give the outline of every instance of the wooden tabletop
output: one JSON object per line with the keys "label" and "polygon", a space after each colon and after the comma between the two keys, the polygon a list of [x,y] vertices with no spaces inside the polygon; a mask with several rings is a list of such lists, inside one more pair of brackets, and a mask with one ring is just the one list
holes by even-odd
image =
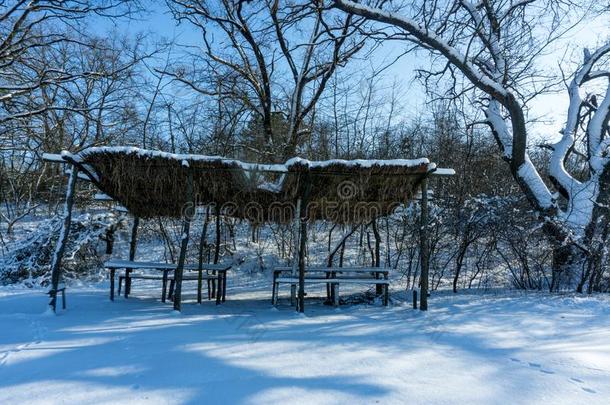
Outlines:
{"label": "wooden tabletop", "polygon": [[[166,270],[174,270],[178,267],[176,263],[149,262],[141,261],[132,261],[120,259],[110,259],[104,263],[104,268],[111,269],[117,269],[121,268],[136,269]],[[207,264],[207,263],[202,266],[202,270],[223,271],[227,271],[232,266],[227,264]],[[184,270],[198,270],[199,266],[196,264],[184,264]]]}

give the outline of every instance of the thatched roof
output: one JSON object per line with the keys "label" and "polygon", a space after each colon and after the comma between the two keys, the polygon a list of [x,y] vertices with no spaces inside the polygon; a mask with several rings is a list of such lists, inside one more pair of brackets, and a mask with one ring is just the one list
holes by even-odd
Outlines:
{"label": "thatched roof", "polygon": [[192,174],[194,194],[197,204],[216,204],[223,207],[224,214],[250,219],[256,222],[268,221],[289,222],[294,216],[294,203],[308,191],[310,216],[317,219],[327,219],[339,222],[352,222],[370,216],[388,215],[396,207],[412,198],[421,180],[437,168],[426,159],[406,160],[335,160],[316,162],[298,158],[291,159],[284,164],[265,165],[248,163],[216,156],[182,155],[124,147],[101,147],[87,149],[77,154],[62,152],[62,159],[80,167],[102,191],[137,216],[144,218],[161,216],[178,218],[182,216],[188,200],[186,194],[188,175]]}

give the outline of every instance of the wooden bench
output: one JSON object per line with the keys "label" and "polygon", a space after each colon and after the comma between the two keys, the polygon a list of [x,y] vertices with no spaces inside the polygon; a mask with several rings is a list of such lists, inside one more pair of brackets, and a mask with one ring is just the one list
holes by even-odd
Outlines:
{"label": "wooden bench", "polygon": [[[174,280],[173,273],[177,269],[177,264],[171,263],[143,262],[131,261],[119,259],[112,259],[104,263],[104,267],[110,271],[110,299],[114,301],[114,286],[116,270],[121,269],[125,269],[124,273],[119,275],[119,294],[121,293],[123,281],[125,281],[124,295],[126,299],[131,291],[131,280],[136,279],[162,280],[162,293],[161,298],[162,302],[166,302],[168,281],[170,281],[170,293],[173,293]],[[217,304],[226,300],[226,273],[232,266],[224,264],[204,264],[201,270],[202,275],[201,280],[208,280],[208,297],[217,298]],[[188,272],[198,271],[195,275],[187,273],[183,276],[183,281],[185,276],[190,279],[199,280],[199,269],[197,264],[184,264],[184,270]],[[131,274],[135,270],[144,270],[161,271],[163,275],[153,274]],[[198,286],[198,302],[201,302],[201,286]],[[210,282],[214,285],[212,289],[213,295],[210,292]],[[210,271],[215,274],[207,274]]]}
{"label": "wooden bench", "polygon": [[[216,305],[226,301],[226,270],[222,269],[215,272],[218,274],[209,274],[203,273],[201,276],[202,281],[213,282],[215,283],[215,288],[208,289],[208,299],[216,298]],[[199,273],[192,273],[183,274],[182,281],[199,281]],[[174,276],[169,276],[170,283],[168,299],[173,299],[173,295],[175,284]],[[200,285],[198,285],[198,296],[201,294]]]}
{"label": "wooden bench", "polygon": [[[134,279],[151,280],[163,280],[163,276],[161,275],[143,274],[130,274],[129,277],[132,281]],[[126,276],[126,274],[119,274],[118,280],[118,294],[120,297],[122,288],[123,280],[125,280]],[[165,289],[165,285],[162,287]]]}
{"label": "wooden bench", "polygon": [[[383,298],[383,305],[387,307],[389,299],[389,270],[384,268],[370,267],[307,267],[305,270],[305,277],[304,282],[307,284],[317,283],[327,285],[327,299],[332,302],[335,307],[339,302],[339,286],[341,283],[362,284],[371,284],[380,287]],[[289,284],[295,287],[299,282],[299,278],[292,274],[293,268],[285,266],[273,268],[273,277],[272,304],[277,305],[280,284]],[[372,277],[364,277],[365,274],[370,274]],[[347,274],[354,274],[351,276]]]}

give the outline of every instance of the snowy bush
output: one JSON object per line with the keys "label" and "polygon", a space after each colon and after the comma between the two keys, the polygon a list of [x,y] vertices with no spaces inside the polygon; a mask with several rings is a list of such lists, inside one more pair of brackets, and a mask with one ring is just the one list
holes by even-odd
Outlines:
{"label": "snowy bush", "polygon": [[[22,283],[27,286],[46,285],[50,282],[51,275],[50,268],[51,258],[61,226],[62,218],[58,216],[41,222],[37,228],[25,237],[7,246],[6,252],[0,259],[0,284]],[[109,213],[102,214],[83,214],[73,219],[71,226],[68,244],[62,265],[64,280],[79,278],[97,278],[105,250],[99,250],[100,241],[109,229],[115,229],[121,225],[122,218]]]}

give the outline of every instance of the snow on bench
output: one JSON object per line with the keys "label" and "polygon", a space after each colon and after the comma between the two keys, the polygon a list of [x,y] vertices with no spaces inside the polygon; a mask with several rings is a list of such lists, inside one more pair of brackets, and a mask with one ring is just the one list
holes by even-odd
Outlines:
{"label": "snow on bench", "polygon": [[[336,284],[345,283],[368,284],[376,284],[387,285],[391,282],[385,279],[363,278],[313,278],[309,277],[304,279],[304,283],[326,283],[331,284],[338,283]],[[295,277],[280,277],[276,279],[276,283],[282,283],[299,284],[299,278]]]}
{"label": "snow on bench", "polygon": [[[121,259],[110,259],[103,264],[104,268],[112,268],[116,269],[120,268],[139,269],[166,270],[164,269],[174,270],[178,267],[176,263],[151,262],[143,261],[132,261]],[[228,270],[231,266],[230,264],[216,264],[204,263],[202,268],[203,270],[220,271]],[[198,264],[184,264],[184,270],[198,270]]]}
{"label": "snow on bench", "polygon": [[[354,273],[371,273],[386,274],[390,272],[387,268],[379,267],[306,267],[305,270],[306,273],[313,273],[317,272],[322,273],[340,273],[338,272],[347,273],[349,272]],[[294,269],[289,266],[279,266],[274,268],[274,273],[278,273],[291,271]]]}
{"label": "snow on bench", "polygon": [[[390,281],[388,280],[389,270],[385,268],[373,267],[307,267],[305,270],[306,275],[304,279],[304,284],[327,284],[327,299],[332,301],[335,306],[339,303],[339,286],[341,283],[362,284],[367,284],[379,286],[383,295],[383,305],[387,307],[389,296],[389,287]],[[294,268],[287,266],[274,267],[273,274],[272,305],[277,305],[280,284],[290,284],[294,286],[299,283],[299,278],[291,274],[289,277],[281,277],[281,273],[293,272]],[[331,277],[311,276],[312,273],[320,273],[332,276]],[[354,276],[337,276],[337,274],[351,273]],[[363,277],[366,273],[372,274],[370,277]]]}
{"label": "snow on bench", "polygon": [[[141,261],[133,261],[121,259],[110,259],[104,263],[103,267],[110,270],[110,299],[114,301],[114,282],[115,274],[117,269],[126,269],[125,273],[119,275],[119,296],[121,292],[123,280],[126,280],[125,285],[125,297],[126,299],[131,291],[131,279],[162,280],[162,292],[161,299],[164,303],[167,295],[167,281],[170,281],[170,297],[173,290],[174,276],[168,273],[175,271],[177,267],[176,263],[149,262]],[[216,271],[217,275],[209,275],[202,273],[202,280],[218,281],[218,287],[217,304],[225,301],[226,289],[226,273],[231,268],[231,264],[203,264],[201,271]],[[183,269],[187,271],[199,271],[199,264],[184,264]],[[162,275],[158,274],[130,273],[134,270],[148,270],[163,271]],[[198,273],[194,274],[187,274],[183,275],[183,280],[198,280]],[[200,286],[198,286],[198,298],[201,294]]]}

